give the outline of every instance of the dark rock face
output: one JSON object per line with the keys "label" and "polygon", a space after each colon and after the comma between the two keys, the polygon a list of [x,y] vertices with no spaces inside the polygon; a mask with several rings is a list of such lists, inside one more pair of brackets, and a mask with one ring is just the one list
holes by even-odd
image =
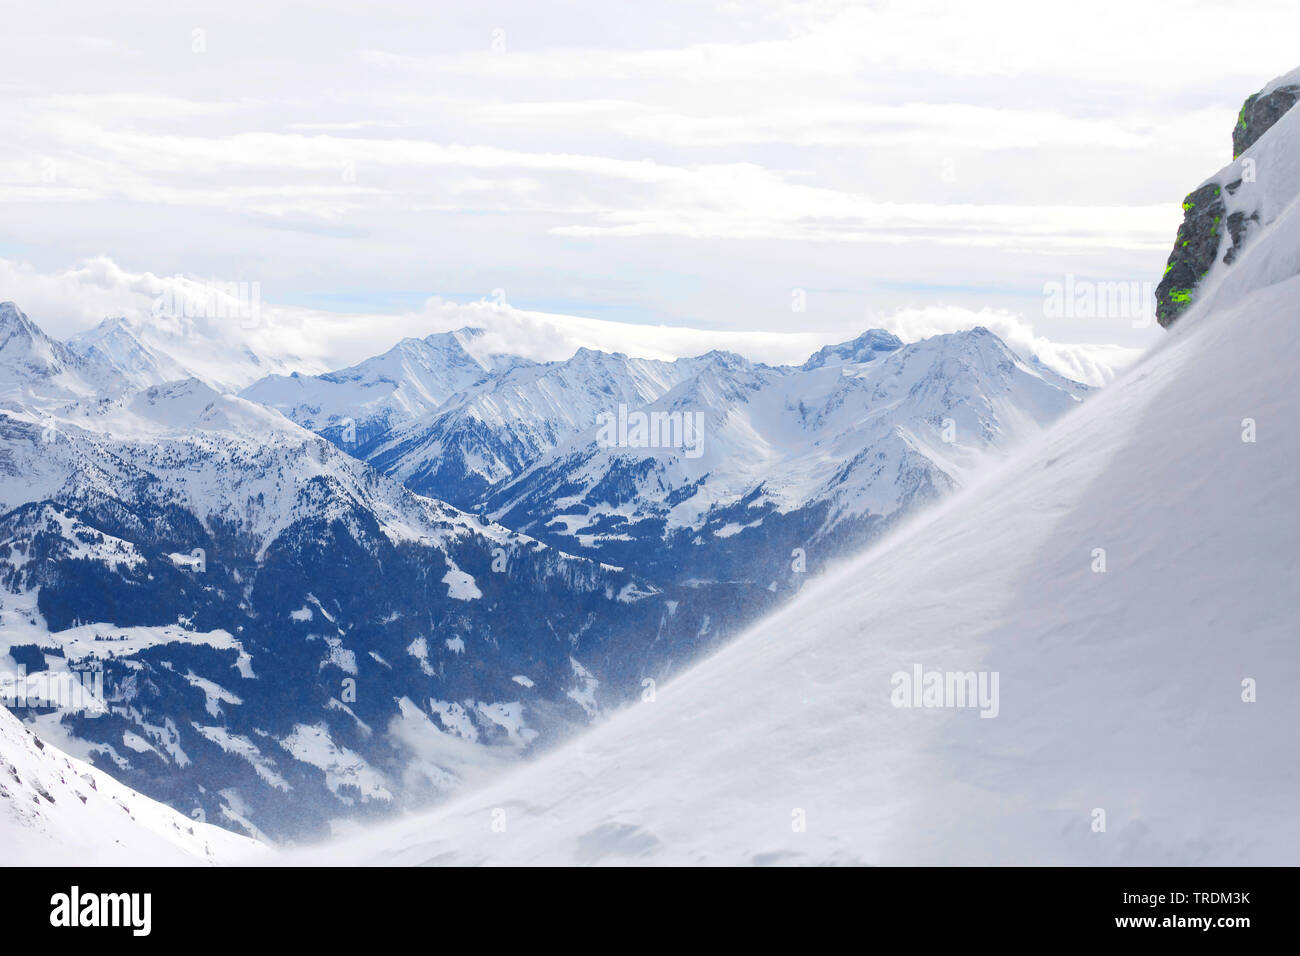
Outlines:
{"label": "dark rock face", "polygon": [[[1227,223],[1231,246],[1223,257],[1223,263],[1231,265],[1235,260],[1241,247],[1244,243],[1250,224],[1258,225],[1260,221],[1259,209],[1255,209],[1248,214],[1243,210],[1235,211],[1228,216]],[[1240,180],[1225,187],[1231,195],[1240,187]]]}
{"label": "dark rock face", "polygon": [[[1238,196],[1244,181],[1253,182],[1252,170],[1231,181],[1222,173],[1186,197],[1183,204],[1184,216],[1163,276],[1156,290],[1156,313],[1159,324],[1167,328],[1191,305],[1199,283],[1219,257],[1225,233],[1230,241],[1222,255],[1222,263],[1230,266],[1236,259],[1252,228],[1260,224],[1260,213],[1249,198],[1250,189]],[[1265,93],[1256,93],[1246,99],[1233,132],[1234,161],[1261,138],[1300,98],[1300,85],[1290,84]]]}
{"label": "dark rock face", "polygon": [[1270,128],[1300,99],[1300,85],[1289,85],[1277,89],[1266,95],[1254,94],[1247,98],[1239,114],[1238,122],[1233,130],[1233,159],[1237,158],[1259,139]]}
{"label": "dark rock face", "polygon": [[1195,286],[1216,260],[1222,237],[1221,223],[1226,211],[1220,186],[1210,183],[1189,194],[1183,202],[1184,220],[1178,230],[1174,248],[1168,260],[1166,270],[1156,290],[1157,319],[1162,327],[1168,327],[1191,303]]}

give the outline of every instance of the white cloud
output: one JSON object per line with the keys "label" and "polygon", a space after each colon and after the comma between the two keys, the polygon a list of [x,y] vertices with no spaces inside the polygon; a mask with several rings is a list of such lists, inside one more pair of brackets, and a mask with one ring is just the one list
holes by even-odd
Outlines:
{"label": "white cloud", "polygon": [[[309,214],[335,222],[352,210],[386,204],[400,197],[419,210],[451,211],[471,204],[479,210],[544,212],[561,219],[549,228],[554,235],[574,237],[672,236],[685,238],[872,243],[922,242],[1022,249],[1029,247],[1158,249],[1169,245],[1168,206],[909,202],[881,201],[868,195],[793,181],[789,174],[750,163],[680,166],[647,160],[434,143],[410,139],[378,139],[302,133],[244,133],[217,138],[94,128],[76,123],[66,128],[76,131],[79,148],[93,150],[94,160],[68,160],[57,171],[58,184],[47,183],[35,173],[37,157],[31,157],[29,182],[0,187],[0,201],[77,202],[113,197],[145,202],[231,207],[273,215]],[[963,113],[964,136],[993,123],[977,109],[944,107],[940,114]],[[249,186],[244,179],[253,171],[282,180]],[[1011,113],[1011,128],[1034,121]],[[598,198],[592,182],[599,179],[606,198]],[[1065,122],[1076,142],[1086,135]],[[522,172],[547,177],[542,181],[522,179]]]}
{"label": "white cloud", "polygon": [[1121,117],[1076,118],[1048,109],[1021,110],[956,103],[910,103],[898,105],[869,105],[828,101],[822,103],[759,110],[743,114],[708,115],[673,113],[631,115],[615,121],[615,127],[628,135],[660,140],[678,145],[789,144],[804,146],[847,146],[874,147],[901,145],[952,152],[958,150],[1025,150],[1052,144],[1123,150],[1150,147],[1159,132],[1147,124],[1128,121]]}
{"label": "white cloud", "polygon": [[[1035,356],[1063,375],[1092,385],[1106,384],[1143,351],[1108,345],[1061,344],[1035,333],[1030,323],[1004,310],[939,307],[901,309],[891,314],[862,320],[852,333],[735,331],[633,324],[514,308],[502,300],[487,299],[460,304],[434,297],[419,311],[388,315],[315,310],[259,300],[258,321],[247,328],[238,318],[197,319],[193,335],[246,343],[252,350],[306,373],[347,366],[385,350],[402,338],[472,326],[488,330],[485,347],[542,361],[563,360],[582,347],[666,360],[718,350],[733,351],[755,361],[776,365],[801,363],[821,346],[842,341],[872,327],[888,329],[906,341],[985,325],[1025,359]],[[66,338],[112,315],[157,322],[155,305],[166,295],[172,303],[210,292],[204,278],[129,273],[108,258],[101,257],[49,274],[0,258],[0,299],[13,300],[49,333]]]}
{"label": "white cloud", "polygon": [[570,357],[579,347],[623,353],[639,357],[670,360],[717,350],[733,351],[755,361],[771,364],[786,364],[804,361],[810,354],[830,341],[824,333],[727,331],[652,325],[640,325],[517,309],[487,300],[466,304],[432,300],[423,312],[431,330],[450,330],[470,325],[489,330],[492,347],[546,362]]}
{"label": "white cloud", "polygon": [[[1046,275],[1084,274],[1159,278],[1186,192],[1227,159],[1228,134],[1241,98],[1292,66],[1300,10],[1292,0],[1262,0],[1251,7],[1251,56],[1223,57],[1223,25],[1242,18],[1229,2],[1094,0],[1059,10],[1032,0],[978,4],[767,0],[744,4],[566,5],[563,9],[511,0],[462,18],[413,0],[366,11],[324,0],[312,16],[249,0],[207,8],[200,23],[121,17],[96,2],[24,6],[9,15],[0,43],[7,78],[0,96],[0,241],[7,255],[56,264],[104,254],[138,270],[259,277],[284,300],[337,299],[367,322],[432,294],[460,300],[502,286],[536,311],[615,315],[651,326],[788,330],[790,288],[828,289],[801,325],[844,339],[866,311],[934,303],[935,288],[964,308],[1027,306]],[[193,26],[207,30],[203,53],[191,49]],[[1146,343],[1145,335],[1117,327],[1124,344]]]}
{"label": "white cloud", "polygon": [[[581,347],[620,352],[647,358],[670,359],[721,349],[739,352],[756,361],[774,363],[800,362],[829,340],[825,334],[727,331],[640,325],[517,309],[503,301],[487,299],[460,304],[433,297],[418,311],[394,314],[331,312],[259,300],[257,322],[247,329],[238,318],[199,321],[222,322],[222,329],[210,329],[210,334],[243,341],[257,353],[284,360],[292,367],[310,372],[349,365],[388,349],[400,339],[473,326],[489,331],[488,348],[543,361],[566,359]],[[112,316],[157,323],[156,304],[165,299],[174,303],[207,295],[218,277],[170,276],[128,272],[104,256],[59,271],[41,272],[29,265],[0,258],[0,300],[13,301],[48,333],[65,339]]]}
{"label": "white cloud", "polygon": [[892,332],[907,343],[934,335],[955,332],[982,326],[997,334],[1016,354],[1025,359],[1038,358],[1051,369],[1069,378],[1094,386],[1106,385],[1140,357],[1144,350],[1108,344],[1058,343],[1035,333],[1033,326],[1021,317],[1004,310],[992,309],[972,310],[959,307],[938,306],[900,310],[879,320],[878,325]]}

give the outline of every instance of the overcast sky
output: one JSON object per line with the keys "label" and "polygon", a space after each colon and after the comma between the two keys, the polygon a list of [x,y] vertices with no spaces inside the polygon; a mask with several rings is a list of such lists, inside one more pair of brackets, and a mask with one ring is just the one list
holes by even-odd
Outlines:
{"label": "overcast sky", "polygon": [[1300,4],[1285,2],[876,3],[806,2],[378,2],[46,3],[5,10],[0,87],[0,299],[15,299],[54,333],[70,334],[139,294],[139,277],[174,275],[259,282],[262,299],[305,316],[318,309],[345,315],[320,325],[364,357],[403,335],[461,323],[457,305],[488,300],[535,312],[734,333],[752,330],[843,340],[872,325],[931,330],[968,324],[977,313],[1060,342],[1145,345],[1161,333],[1121,320],[1045,317],[1044,284],[1065,278],[1155,283],[1164,267],[1186,193],[1231,159],[1230,131],[1242,98],[1299,61]]}

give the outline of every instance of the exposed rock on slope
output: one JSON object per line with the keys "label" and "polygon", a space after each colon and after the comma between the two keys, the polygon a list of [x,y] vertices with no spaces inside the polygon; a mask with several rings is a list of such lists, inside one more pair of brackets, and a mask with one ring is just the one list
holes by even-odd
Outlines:
{"label": "exposed rock on slope", "polygon": [[1239,114],[1238,122],[1233,131],[1233,153],[1235,159],[1248,149],[1282,117],[1300,98],[1300,83],[1286,83],[1285,85],[1271,86],[1247,98]]}
{"label": "exposed rock on slope", "polygon": [[[1229,267],[1236,260],[1244,243],[1261,221],[1261,197],[1256,189],[1259,161],[1254,148],[1300,98],[1300,69],[1276,79],[1245,101],[1233,132],[1234,162],[1189,194],[1183,202],[1184,217],[1156,294],[1156,316],[1162,327],[1168,327],[1191,303],[1199,286],[1218,261]],[[1225,231],[1230,241],[1223,249]]]}
{"label": "exposed rock on slope", "polygon": [[1212,182],[1204,185],[1186,197],[1183,203],[1184,219],[1178,230],[1174,248],[1157,291],[1157,319],[1165,328],[1190,304],[1195,287],[1216,260],[1222,237],[1221,226],[1225,211],[1221,186]]}

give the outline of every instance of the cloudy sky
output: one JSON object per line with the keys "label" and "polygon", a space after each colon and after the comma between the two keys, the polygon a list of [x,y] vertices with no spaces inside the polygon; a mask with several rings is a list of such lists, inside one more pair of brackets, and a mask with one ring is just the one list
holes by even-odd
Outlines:
{"label": "cloudy sky", "polygon": [[530,327],[566,341],[643,351],[750,343],[769,360],[881,324],[913,335],[981,322],[1026,341],[1144,346],[1161,334],[1126,318],[1053,318],[1044,314],[1044,284],[1065,279],[1155,283],[1167,258],[1184,194],[1230,160],[1230,130],[1243,97],[1297,64],[1300,6],[1287,2],[877,2],[759,0],[636,4],[520,1],[63,3],[53,0],[6,11],[0,91],[0,299],[14,299],[51,331],[65,336],[113,312],[138,308],[151,277],[178,275],[259,283],[262,301],[279,309],[323,361],[356,360],[408,335],[509,314],[517,327],[544,312],[607,321]]}

